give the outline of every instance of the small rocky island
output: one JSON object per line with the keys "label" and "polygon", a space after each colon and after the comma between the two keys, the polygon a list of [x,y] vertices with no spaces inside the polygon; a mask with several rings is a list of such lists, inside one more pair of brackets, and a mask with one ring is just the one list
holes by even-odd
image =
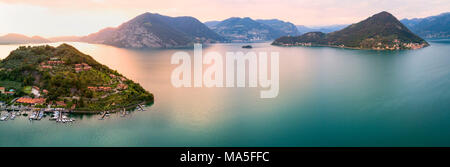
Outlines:
{"label": "small rocky island", "polygon": [[75,48],[67,44],[63,44],[57,47],[47,46],[22,46],[11,52],[9,56],[0,61],[0,101],[2,106],[24,106],[35,109],[54,108],[64,109],[66,112],[85,113],[97,113],[105,111],[120,111],[138,106],[147,103],[152,103],[154,99],[152,94],[147,91],[138,84],[127,78],[118,72],[107,67],[99,63],[90,56],[82,53]]}
{"label": "small rocky island", "polygon": [[349,26],[341,30],[326,34],[321,32],[311,32],[298,36],[287,36],[281,37],[275,40],[271,45],[286,46],[326,46],[348,48],[359,49],[382,50],[392,50],[413,49],[417,49],[429,46],[427,42],[413,33],[391,14],[387,12],[381,12],[358,23]]}

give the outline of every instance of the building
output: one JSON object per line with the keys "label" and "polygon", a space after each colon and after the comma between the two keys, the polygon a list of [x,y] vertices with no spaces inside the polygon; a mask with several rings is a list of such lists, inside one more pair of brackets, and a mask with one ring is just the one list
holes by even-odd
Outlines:
{"label": "building", "polygon": [[92,69],[92,67],[85,63],[80,63],[82,64],[75,64],[75,68],[74,68],[76,72],[87,71],[91,69]]}
{"label": "building", "polygon": [[14,95],[15,94],[15,90],[14,89],[10,89],[10,90],[5,92],[5,94],[10,95]]}
{"label": "building", "polygon": [[96,87],[88,86],[87,88],[92,91],[96,91],[97,88]]}
{"label": "building", "polygon": [[63,64],[66,62],[62,61],[47,61],[47,64],[52,65],[56,65]]}
{"label": "building", "polygon": [[97,90],[100,91],[110,91],[113,89],[110,87],[98,87]]}
{"label": "building", "polygon": [[21,97],[15,101],[18,103],[31,104],[35,105],[38,104],[44,104],[46,99],[44,98],[35,98],[25,97]]}
{"label": "building", "polygon": [[117,89],[122,90],[124,90],[128,88],[128,85],[124,84],[118,84],[117,87]]}
{"label": "building", "polygon": [[3,94],[5,93],[6,88],[4,87],[0,87],[0,93]]}
{"label": "building", "polygon": [[66,104],[63,102],[65,101],[57,101],[55,102],[57,106],[64,106],[65,108]]}
{"label": "building", "polygon": [[31,90],[31,92],[34,96],[35,94],[35,97],[40,97],[40,91],[39,87],[35,86],[33,86]]}
{"label": "building", "polygon": [[46,69],[52,69],[54,67],[47,65],[42,65],[41,68]]}
{"label": "building", "polygon": [[102,91],[106,91],[104,92],[109,91],[113,90],[112,89],[111,87],[102,87],[104,86],[97,87],[89,86],[88,89],[90,89],[92,91],[98,91],[96,92]]}

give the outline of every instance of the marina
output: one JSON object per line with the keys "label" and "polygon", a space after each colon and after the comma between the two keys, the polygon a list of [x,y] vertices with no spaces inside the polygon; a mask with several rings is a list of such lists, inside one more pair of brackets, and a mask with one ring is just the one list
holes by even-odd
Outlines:
{"label": "marina", "polygon": [[[0,121],[6,121],[10,120],[11,121],[17,118],[23,117],[31,121],[40,121],[45,119],[43,118],[48,118],[48,121],[53,121],[57,123],[69,123],[74,122],[77,120],[72,116],[77,115],[83,115],[78,113],[74,113],[66,110],[53,108],[39,109],[24,107],[17,107],[17,110],[10,108],[3,108],[0,112]],[[121,117],[125,117],[131,115],[133,111],[146,111],[145,105],[138,105],[134,110],[128,110],[124,108],[120,111],[113,112],[109,111],[105,111],[94,115],[98,115],[98,120],[102,120],[106,119],[111,116],[111,114],[115,113]]]}

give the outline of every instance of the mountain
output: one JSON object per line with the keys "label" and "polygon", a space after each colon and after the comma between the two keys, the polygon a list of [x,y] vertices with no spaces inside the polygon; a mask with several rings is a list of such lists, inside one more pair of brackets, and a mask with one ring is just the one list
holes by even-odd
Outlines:
{"label": "mountain", "polygon": [[42,43],[46,43],[51,42],[51,41],[42,37],[38,36],[29,37],[21,34],[15,34],[11,33],[3,36],[0,36],[0,44],[23,44]]}
{"label": "mountain", "polygon": [[48,38],[50,41],[55,42],[77,42],[81,40],[81,37],[79,36],[61,36],[59,37],[54,37]]}
{"label": "mountain", "polygon": [[432,16],[424,18],[404,19],[400,21],[413,32],[420,36],[424,38],[450,38],[450,12],[446,12],[436,16]]}
{"label": "mountain", "polygon": [[82,53],[70,45],[64,44],[56,47],[46,45],[40,46],[29,47],[22,46],[11,52],[9,56],[4,59],[0,62],[0,80],[18,83],[21,87],[12,98],[32,95],[24,91],[25,87],[38,86],[42,96],[46,99],[47,103],[60,101],[64,101],[69,108],[75,104],[75,111],[87,111],[92,112],[99,111],[112,110],[135,105],[145,102],[153,102],[153,95],[147,91],[138,84],[128,79],[116,71],[111,69],[106,66],[99,63],[90,56]]}
{"label": "mountain", "polygon": [[265,20],[260,19],[255,21],[268,25],[274,29],[281,31],[286,35],[291,36],[293,36],[300,35],[299,31],[298,31],[296,26],[293,24],[289,22],[285,22],[281,20],[275,19],[273,19]]}
{"label": "mountain", "polygon": [[223,41],[224,38],[215,33],[202,23],[193,17],[172,17],[149,13],[144,13],[123,24],[116,28],[106,28],[96,33],[81,38],[81,40],[86,42],[106,44],[119,47],[134,48],[166,48],[191,46],[194,42],[207,43],[211,43]]}
{"label": "mountain", "polygon": [[220,21],[208,21],[203,23],[205,24],[205,25],[210,28],[215,27],[218,23],[219,25]]}
{"label": "mountain", "polygon": [[319,32],[328,33],[340,30],[348,26],[349,25],[344,24],[340,25],[340,24],[336,25],[320,26],[309,26],[309,27],[302,25],[298,25],[296,26],[300,34],[303,34],[309,32]]}
{"label": "mountain", "polygon": [[274,28],[269,25],[261,23],[252,19],[248,17],[242,18],[237,17],[233,17],[222,21],[214,26],[209,27],[214,31],[228,40],[232,42],[259,42],[263,41],[272,40],[285,35],[289,35],[282,31]]}
{"label": "mountain", "polygon": [[358,23],[349,26],[341,30],[326,34],[321,32],[312,32],[296,37],[282,37],[276,40],[272,43],[273,45],[290,46],[325,46],[342,47],[360,49],[389,50],[410,49],[418,49],[429,45],[427,42],[413,33],[391,14],[387,12],[381,12],[370,17]]}

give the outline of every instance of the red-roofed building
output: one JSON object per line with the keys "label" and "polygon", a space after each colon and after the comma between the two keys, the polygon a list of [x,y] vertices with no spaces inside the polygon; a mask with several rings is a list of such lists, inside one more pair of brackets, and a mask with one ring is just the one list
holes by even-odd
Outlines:
{"label": "red-roofed building", "polygon": [[56,101],[56,105],[59,106],[66,106],[66,104],[62,101]]}
{"label": "red-roofed building", "polygon": [[97,87],[89,86],[88,89],[90,89],[92,91],[110,91],[113,89],[110,87],[102,87],[104,86]]}
{"label": "red-roofed building", "polygon": [[75,68],[74,68],[76,72],[87,71],[91,69],[92,69],[92,67],[85,63],[80,63],[82,64],[75,64]]}
{"label": "red-roofed building", "polygon": [[47,64],[54,65],[63,64],[66,62],[62,61],[47,61]]}
{"label": "red-roofed building", "polygon": [[19,103],[32,104],[44,104],[45,102],[45,98],[36,98],[24,97],[21,97],[15,101]]}
{"label": "red-roofed building", "polygon": [[117,89],[123,90],[128,88],[128,85],[124,84],[118,84],[117,87]]}
{"label": "red-roofed building", "polygon": [[54,67],[47,65],[42,65],[41,68],[46,69],[52,69]]}

